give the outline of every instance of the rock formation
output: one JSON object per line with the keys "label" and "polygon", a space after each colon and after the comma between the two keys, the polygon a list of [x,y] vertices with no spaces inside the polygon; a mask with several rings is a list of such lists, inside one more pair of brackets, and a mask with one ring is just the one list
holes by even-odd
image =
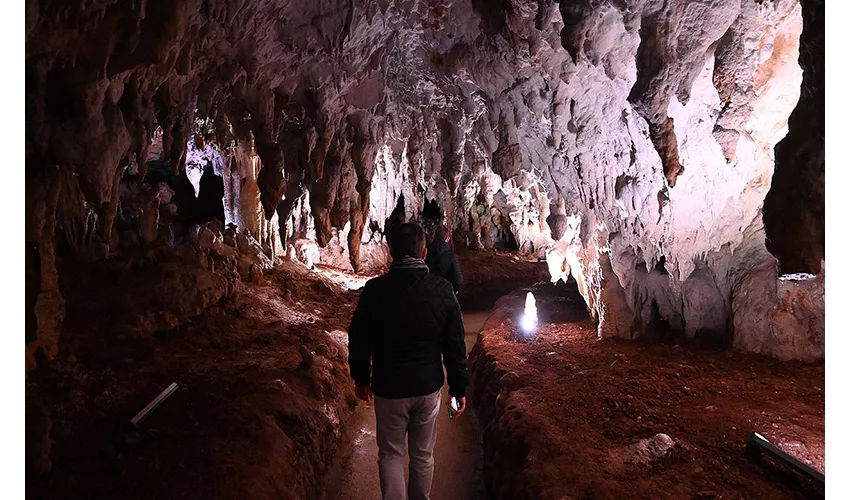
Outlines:
{"label": "rock formation", "polygon": [[[658,0],[497,0],[147,1],[65,3],[54,0],[26,1],[26,141],[29,353],[55,354],[64,311],[58,268],[60,261],[97,261],[191,246],[215,251],[216,243],[199,228],[218,212],[270,262],[288,255],[358,271],[374,270],[388,261],[384,233],[395,220],[419,218],[429,203],[454,230],[455,240],[476,247],[506,247],[548,258],[553,280],[574,275],[603,336],[635,337],[650,322],[662,320],[694,337],[725,338],[734,331],[734,346],[785,358],[822,357],[822,232],[823,138],[806,132],[813,123],[822,132],[822,1],[703,0],[690,2]],[[762,208],[772,183],[778,189],[768,197],[764,220],[771,224],[798,203],[793,227],[809,227],[805,241],[795,241],[791,229],[775,229],[770,249],[780,257],[784,272],[820,273],[791,291],[780,278],[777,260],[766,250]],[[203,176],[225,192],[220,209],[205,202]],[[764,324],[752,324],[750,314],[760,314]],[[250,263],[239,268],[251,277]]]}

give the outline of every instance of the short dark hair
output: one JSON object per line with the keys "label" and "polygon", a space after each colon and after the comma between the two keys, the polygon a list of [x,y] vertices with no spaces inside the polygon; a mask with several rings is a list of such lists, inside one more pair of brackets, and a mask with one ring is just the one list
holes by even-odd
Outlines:
{"label": "short dark hair", "polygon": [[406,257],[421,258],[425,245],[425,234],[422,226],[417,223],[405,223],[394,227],[390,233],[389,244],[392,257],[394,261],[400,260]]}
{"label": "short dark hair", "polygon": [[436,228],[435,234],[435,239],[439,239],[441,241],[445,241],[450,235],[450,231],[445,225],[441,225]]}

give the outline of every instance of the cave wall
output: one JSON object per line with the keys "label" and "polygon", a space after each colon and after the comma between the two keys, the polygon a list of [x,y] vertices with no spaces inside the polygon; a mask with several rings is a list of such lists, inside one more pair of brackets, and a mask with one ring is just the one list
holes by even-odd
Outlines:
{"label": "cave wall", "polygon": [[[774,147],[787,131],[787,119],[799,97],[802,72],[797,63],[802,18],[800,5],[795,2],[715,2],[647,5],[639,19],[623,18],[623,28],[638,48],[621,56],[627,63],[636,59],[636,66],[622,73],[625,84],[600,76],[590,97],[575,101],[573,120],[581,120],[582,103],[594,104],[591,124],[607,116],[606,124],[574,158],[575,174],[555,181],[561,186],[573,186],[578,192],[568,198],[582,202],[566,211],[581,220],[550,254],[554,260],[565,259],[559,278],[569,271],[583,276],[580,282],[597,282],[585,293],[592,312],[600,317],[599,336],[635,337],[652,321],[663,320],[675,329],[685,330],[689,337],[716,337],[736,331],[732,304],[743,291],[739,286],[745,275],[735,272],[760,266],[764,260],[775,271],[770,279],[775,289],[778,277],[774,260],[764,251],[758,260],[748,261],[765,243],[761,209],[774,170]],[[611,31],[613,24],[596,22],[597,3],[577,23],[584,38],[584,51],[592,64],[592,44],[607,38],[596,31],[600,25]],[[735,345],[746,349],[764,351],[736,338]],[[808,324],[800,323],[796,334],[809,337]],[[587,64],[587,72],[602,73],[599,65]],[[811,357],[798,350],[784,356]],[[776,293],[762,300],[776,305]],[[595,165],[594,169],[579,170],[584,164]],[[611,257],[601,259],[600,247]],[[611,101],[618,105],[605,111]]]}
{"label": "cave wall", "polygon": [[[38,248],[41,280],[36,307],[38,349],[54,353],[64,305],[55,280],[56,238],[68,243],[76,260],[96,260],[198,237],[198,215],[193,213],[201,171],[209,162],[224,185],[224,221],[251,235],[271,259],[287,256],[362,272],[378,269],[389,260],[384,234],[392,220],[419,218],[428,200],[437,202],[456,239],[473,247],[508,247],[547,258],[554,280],[574,275],[603,336],[636,337],[650,321],[664,319],[695,337],[736,334],[735,346],[775,355],[801,357],[795,349],[778,348],[780,354],[743,339],[763,337],[768,329],[755,326],[740,337],[741,296],[753,286],[748,273],[755,272],[774,285],[760,290],[762,308],[821,321],[784,306],[774,258],[766,251],[761,208],[774,176],[774,148],[784,135],[804,77],[797,60],[804,17],[798,1],[714,0],[674,2],[659,0],[586,0],[557,3],[550,0],[468,0],[176,1],[102,2],[71,5],[55,0],[27,1],[26,92],[27,244]],[[790,336],[808,334],[802,320],[782,330]]]}

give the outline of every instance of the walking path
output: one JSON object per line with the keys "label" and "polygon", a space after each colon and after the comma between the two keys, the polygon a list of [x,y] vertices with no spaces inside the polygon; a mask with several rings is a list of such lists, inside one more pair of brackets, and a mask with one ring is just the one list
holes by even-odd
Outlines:
{"label": "walking path", "polygon": [[[435,450],[435,471],[431,495],[431,500],[481,500],[481,433],[474,415],[470,407],[459,420],[450,420],[445,405],[448,400],[447,387],[442,388],[442,407],[438,419],[438,432]],[[377,446],[375,436],[375,417],[372,405],[360,403],[352,421],[356,429],[351,446],[351,454],[332,466],[326,480],[322,500],[377,500],[381,498],[377,461]],[[467,352],[473,346],[482,327],[490,312],[464,312]]]}

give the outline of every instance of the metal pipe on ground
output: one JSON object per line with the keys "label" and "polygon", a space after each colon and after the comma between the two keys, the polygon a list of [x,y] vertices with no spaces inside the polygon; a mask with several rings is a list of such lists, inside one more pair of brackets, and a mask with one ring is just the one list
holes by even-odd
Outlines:
{"label": "metal pipe on ground", "polygon": [[771,443],[763,436],[754,431],[749,437],[747,441],[748,447],[759,451],[766,451],[776,458],[780,459],[784,463],[790,466],[805,476],[824,485],[825,483],[825,478],[824,474],[811,467],[792,456]]}
{"label": "metal pipe on ground", "polygon": [[128,443],[135,443],[141,440],[141,426],[144,421],[171,396],[184,386],[177,381],[174,381],[162,391],[131,419],[126,423],[127,431],[125,439]]}

